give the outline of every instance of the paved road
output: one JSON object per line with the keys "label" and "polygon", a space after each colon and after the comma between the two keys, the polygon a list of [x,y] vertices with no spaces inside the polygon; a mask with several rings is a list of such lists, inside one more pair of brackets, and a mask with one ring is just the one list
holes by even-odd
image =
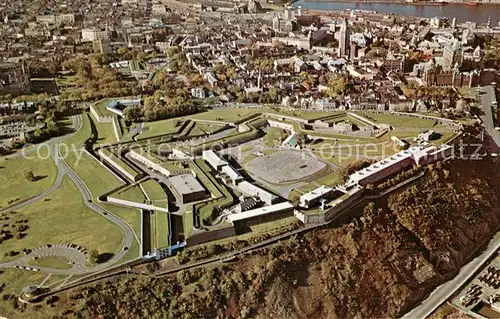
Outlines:
{"label": "paved road", "polygon": [[487,132],[491,137],[494,142],[495,142],[497,149],[500,148],[500,133],[494,129],[495,127],[493,109],[493,103],[497,102],[496,98],[496,94],[494,86],[485,86],[478,89],[481,106],[484,112],[484,115],[481,115],[481,119]]}
{"label": "paved road", "polygon": [[426,318],[436,309],[449,298],[451,297],[453,293],[465,284],[473,274],[477,272],[500,247],[500,232],[497,233],[489,243],[485,251],[466,265],[462,267],[458,275],[454,278],[435,289],[428,298],[424,300],[421,304],[403,316],[404,319]]}
{"label": "paved road", "polygon": [[59,156],[58,149],[58,145],[62,140],[70,137],[78,132],[81,126],[81,117],[76,115],[71,117],[72,119],[74,132],[68,135],[59,137],[52,139],[45,143],[40,145],[34,145],[25,150],[12,154],[7,158],[12,159],[22,156],[30,155],[34,152],[40,149],[46,145],[50,152],[50,154],[54,160],[58,171],[57,176],[55,181],[51,187],[42,193],[35,196],[26,200],[24,200],[19,203],[0,210],[0,212],[9,212],[18,210],[24,207],[32,204],[44,198],[49,194],[55,190],[60,186],[63,177],[66,172],[64,167],[60,167],[58,157]]}
{"label": "paved road", "polygon": [[[2,212],[11,212],[32,204],[42,199],[60,186],[64,175],[67,174],[81,193],[85,205],[111,222],[121,229],[124,234],[124,239],[120,251],[116,254],[107,262],[87,269],[81,253],[76,253],[76,250],[62,245],[56,245],[53,247],[40,247],[29,254],[7,263],[0,263],[0,268],[11,268],[17,265],[27,266],[27,263],[32,257],[41,255],[48,256],[58,256],[63,255],[75,263],[73,268],[68,270],[45,268],[38,267],[41,272],[63,275],[86,273],[99,271],[109,267],[123,258],[132,244],[135,238],[133,231],[129,225],[121,219],[92,201],[92,196],[88,188],[76,173],[71,169],[60,155],[58,145],[63,138],[61,137],[51,141],[48,145],[54,160],[58,169],[58,174],[55,182],[49,189],[40,194],[20,203],[2,210]],[[80,116],[73,116],[73,124],[78,128],[75,132],[65,137],[66,138],[76,133],[80,127]]]}
{"label": "paved road", "polygon": [[121,219],[114,215],[109,211],[105,209],[93,202],[91,193],[86,185],[80,178],[66,163],[62,158],[60,163],[65,169],[69,178],[71,179],[82,195],[85,205],[117,226],[124,232],[124,240],[122,244],[122,249],[107,262],[91,268],[87,269],[87,272],[99,271],[108,267],[115,263],[124,257],[127,252],[126,249],[130,248],[135,238],[133,231],[129,225]]}

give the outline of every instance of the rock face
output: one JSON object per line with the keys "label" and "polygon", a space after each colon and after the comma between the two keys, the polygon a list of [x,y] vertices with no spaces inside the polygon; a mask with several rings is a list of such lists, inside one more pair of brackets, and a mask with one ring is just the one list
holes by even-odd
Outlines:
{"label": "rock face", "polygon": [[374,203],[353,209],[353,214],[357,214],[349,224],[340,227],[317,229],[289,239],[248,256],[236,262],[213,268],[196,268],[168,278],[125,277],[99,284],[95,287],[80,288],[71,292],[59,302],[60,306],[70,306],[76,317],[133,318],[146,316],[156,318],[170,317],[263,318],[345,318],[398,317],[457,270],[483,241],[488,238],[499,224],[500,210],[500,166],[498,162],[484,160],[480,161],[456,162],[430,167],[426,175],[412,185]]}

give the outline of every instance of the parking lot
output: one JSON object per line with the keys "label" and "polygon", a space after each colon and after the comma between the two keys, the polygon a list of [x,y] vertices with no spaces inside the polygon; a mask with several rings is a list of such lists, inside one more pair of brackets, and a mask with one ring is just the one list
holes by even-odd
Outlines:
{"label": "parking lot", "polygon": [[452,304],[460,308],[465,313],[476,318],[500,318],[500,256],[497,251],[496,256],[481,272],[477,274],[471,282],[452,300]]}

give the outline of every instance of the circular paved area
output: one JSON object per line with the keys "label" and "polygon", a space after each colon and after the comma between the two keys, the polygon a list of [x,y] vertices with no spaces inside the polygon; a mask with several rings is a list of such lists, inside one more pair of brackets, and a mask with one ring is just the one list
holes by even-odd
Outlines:
{"label": "circular paved area", "polygon": [[248,162],[245,166],[246,170],[260,178],[268,182],[277,184],[287,182],[292,182],[306,178],[325,168],[326,164],[306,153],[298,150],[284,149],[271,154],[258,157]]}
{"label": "circular paved area", "polygon": [[[0,268],[16,268],[34,271],[39,271],[45,273],[49,273],[61,275],[69,275],[80,274],[88,272],[90,269],[86,267],[86,257],[84,252],[80,251],[65,244],[55,244],[50,247],[44,246],[34,249],[32,252],[13,261],[0,264]],[[46,257],[60,257],[66,259],[73,264],[70,269],[64,269],[48,268],[30,265],[30,262],[36,258],[43,258]]]}

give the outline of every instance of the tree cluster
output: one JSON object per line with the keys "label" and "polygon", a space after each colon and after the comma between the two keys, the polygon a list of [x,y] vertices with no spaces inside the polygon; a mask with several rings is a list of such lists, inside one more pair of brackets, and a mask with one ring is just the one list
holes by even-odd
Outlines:
{"label": "tree cluster", "polygon": [[65,100],[80,100],[89,101],[109,97],[133,95],[139,94],[141,90],[138,84],[132,79],[122,76],[118,70],[110,68],[107,64],[102,63],[106,61],[101,61],[97,55],[89,58],[79,58],[64,62],[63,67],[67,70],[71,70],[75,71],[74,80],[77,83],[75,87],[62,93],[61,98]]}

